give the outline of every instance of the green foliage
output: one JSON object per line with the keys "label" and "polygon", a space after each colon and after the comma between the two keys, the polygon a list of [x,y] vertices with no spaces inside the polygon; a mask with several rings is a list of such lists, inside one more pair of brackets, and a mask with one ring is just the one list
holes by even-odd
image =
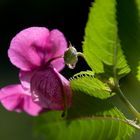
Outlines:
{"label": "green foliage", "polygon": [[[138,0],[129,0],[129,3],[128,0],[117,0],[118,4],[117,9],[117,13],[118,29],[119,37],[121,40],[121,44],[129,64],[132,70],[132,73],[136,75],[137,71],[137,67],[139,63],[140,59],[140,19],[140,1]],[[126,6],[127,4],[127,8],[125,8]]]}
{"label": "green foliage", "polygon": [[76,74],[72,77],[70,81],[71,87],[74,91],[80,91],[84,92],[84,93],[89,95],[92,96],[102,99],[105,99],[112,96],[113,94],[110,93],[111,91],[109,87],[105,84],[96,78],[94,77],[94,73],[91,71],[87,71],[85,72],[81,72],[77,74]]}
{"label": "green foliage", "polygon": [[114,0],[96,0],[94,4],[93,2],[93,6],[90,10],[89,17],[85,31],[85,34],[83,48],[84,54],[88,64],[96,73],[105,73],[111,76],[113,75],[113,72],[114,66],[117,70],[117,74],[120,76],[127,74],[130,70],[127,64],[121,48],[117,33],[118,33],[116,17],[116,1]]}
{"label": "green foliage", "polygon": [[89,96],[84,93],[78,92],[80,93],[75,93],[73,100],[73,104],[71,108],[68,111],[67,121],[61,117],[61,112],[49,112],[42,116],[38,117],[37,133],[41,133],[46,140],[66,140],[64,139],[71,140],[86,140],[84,139],[91,140],[126,140],[134,132],[134,128],[129,125],[129,124],[122,113],[115,107],[106,100],[97,99],[93,97]]}

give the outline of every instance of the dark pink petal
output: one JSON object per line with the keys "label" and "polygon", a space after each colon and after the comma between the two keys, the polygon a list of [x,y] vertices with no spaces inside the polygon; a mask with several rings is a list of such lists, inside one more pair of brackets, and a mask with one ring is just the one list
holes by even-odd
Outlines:
{"label": "dark pink petal", "polygon": [[59,72],[64,66],[64,61],[61,57],[61,59],[58,58],[57,60],[57,57],[64,56],[64,52],[66,51],[67,47],[67,42],[63,34],[63,33],[56,29],[55,29],[51,31],[47,39],[47,43],[46,47],[47,51],[46,58],[46,62],[47,62],[52,59],[55,59],[55,57],[57,62],[54,61],[51,63],[55,69],[56,68]]}
{"label": "dark pink petal", "polygon": [[56,71],[56,69],[54,69],[54,70],[58,75],[62,83],[63,88],[63,92],[66,97],[67,108],[68,107],[70,107],[72,102],[72,90],[71,90],[69,81],[62,75]]}
{"label": "dark pink petal", "polygon": [[1,103],[7,110],[12,111],[20,112],[24,111],[33,116],[35,116],[39,115],[39,114],[42,110],[42,108],[38,105],[33,102],[31,96],[30,97],[29,93],[25,92],[21,86],[22,85],[10,85],[5,87],[0,90],[0,101]]}
{"label": "dark pink petal", "polygon": [[28,71],[33,69],[39,66],[43,63],[45,55],[45,51],[44,50],[46,46],[47,37],[49,36],[49,31],[47,28],[41,27],[32,27],[24,30],[19,33],[12,39],[9,50],[8,51],[8,55],[12,63],[22,70]]}
{"label": "dark pink petal", "polygon": [[31,80],[31,91],[33,98],[34,102],[38,103],[40,105],[45,108],[52,110],[63,110],[66,108],[64,107],[69,107],[71,103],[71,90],[69,86],[69,82],[54,69],[53,67],[49,66],[45,69],[40,70],[35,73],[34,74]]}

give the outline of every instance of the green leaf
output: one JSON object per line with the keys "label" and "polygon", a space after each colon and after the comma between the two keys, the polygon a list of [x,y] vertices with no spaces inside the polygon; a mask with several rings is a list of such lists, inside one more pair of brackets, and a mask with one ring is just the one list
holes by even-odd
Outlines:
{"label": "green leaf", "polygon": [[108,76],[113,76],[113,69],[115,68],[119,77],[125,75],[130,72],[130,70],[128,66],[122,51],[121,48],[117,33],[117,29],[116,12],[116,0],[95,0],[95,4],[94,2],[93,5],[90,9],[89,17],[88,20],[85,31],[85,34],[83,46],[83,51],[87,62],[92,69],[93,70],[97,73],[104,73],[110,75]]}
{"label": "green leaf", "polygon": [[137,78],[140,82],[140,63],[139,66],[137,68]]}
{"label": "green leaf", "polygon": [[86,71],[84,72],[84,71],[77,74],[74,75],[70,80],[70,84],[73,91],[78,92],[80,91],[91,96],[93,96],[101,99],[105,99],[112,96],[110,88],[105,84],[96,78],[94,77],[94,73],[91,71]]}
{"label": "green leaf", "polygon": [[[126,57],[128,61],[129,66],[131,67],[132,71],[132,72],[135,76],[137,72],[137,67],[139,63],[140,59],[140,1],[138,0],[129,0],[129,3],[128,0],[117,0],[117,15],[118,27],[119,39],[120,37],[122,47],[124,51]],[[127,5],[127,9],[126,7]]]}
{"label": "green leaf", "polygon": [[66,140],[64,139],[71,140],[122,140],[126,140],[134,133],[134,129],[125,118],[123,114],[115,107],[106,100],[97,99],[82,93],[75,93],[73,102],[73,106],[68,110],[68,115],[67,120],[61,117],[61,112],[49,112],[38,118],[37,119],[36,125],[37,133],[44,136],[44,139],[49,140]]}

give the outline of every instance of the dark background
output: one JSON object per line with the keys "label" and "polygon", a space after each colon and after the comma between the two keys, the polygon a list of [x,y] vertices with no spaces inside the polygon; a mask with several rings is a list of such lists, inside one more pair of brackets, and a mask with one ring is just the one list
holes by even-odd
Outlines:
{"label": "dark background", "polygon": [[85,27],[88,15],[89,6],[91,5],[91,0],[26,0],[22,1],[16,0],[0,0],[0,53],[1,51],[0,60],[3,66],[0,70],[1,71],[5,72],[5,69],[9,69],[10,74],[12,68],[9,64],[9,62],[7,56],[7,50],[9,46],[9,44],[12,38],[13,37],[20,31],[26,28],[33,26],[44,26],[50,29],[50,30],[56,28],[63,32],[69,42],[70,40],[73,45],[79,50],[81,50],[81,43],[83,39],[84,31],[84,27]]}

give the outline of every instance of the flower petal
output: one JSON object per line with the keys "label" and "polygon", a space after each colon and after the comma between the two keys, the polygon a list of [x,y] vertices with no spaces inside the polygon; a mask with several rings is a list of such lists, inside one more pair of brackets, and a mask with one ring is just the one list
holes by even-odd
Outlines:
{"label": "flower petal", "polygon": [[12,39],[9,50],[8,51],[8,55],[12,63],[16,66],[22,70],[28,71],[33,69],[41,65],[44,58],[45,52],[44,54],[44,50],[46,43],[47,38],[49,35],[49,31],[47,28],[43,27],[31,27],[24,30],[19,33]]}
{"label": "flower petal", "polygon": [[25,101],[23,106],[23,110],[29,114],[33,116],[37,116],[45,110],[40,106],[38,104],[34,103],[31,96],[29,97],[30,96],[25,96],[24,99]]}
{"label": "flower petal", "polygon": [[63,33],[56,29],[55,29],[51,31],[47,39],[47,43],[46,48],[47,46],[46,62],[47,62],[52,59],[56,59],[50,64],[52,64],[54,68],[56,68],[59,72],[64,66],[64,61],[61,57],[61,60],[60,58],[56,58],[62,56],[63,58],[64,54],[65,50],[66,52],[67,46],[67,42],[63,34]]}
{"label": "flower petal", "polygon": [[30,90],[30,81],[32,76],[34,72],[35,71],[20,71],[19,76],[19,77],[21,84],[24,89],[24,90],[28,91],[29,94]]}
{"label": "flower petal", "polygon": [[51,62],[51,63],[55,68],[57,71],[61,71],[64,67],[65,66],[64,59],[62,58],[58,58],[60,59],[56,59]]}
{"label": "flower petal", "polygon": [[[69,107],[71,99],[67,99],[70,98],[71,98],[70,92],[70,88],[68,82],[64,77],[60,77],[60,75],[52,66],[48,66],[46,69],[40,70],[33,74],[31,81],[31,91],[33,98],[34,102],[38,103],[40,105],[45,108],[52,110],[64,110],[67,105]],[[62,87],[65,86],[67,87]],[[68,90],[63,90],[66,89]],[[66,92],[67,91],[69,92]]]}
{"label": "flower petal", "polygon": [[65,97],[65,100],[67,101],[65,101],[68,108],[71,106],[72,100],[72,90],[71,90],[69,81],[62,75],[60,73],[59,74],[55,68],[54,70],[58,75],[61,81],[63,89],[63,93]]}
{"label": "flower petal", "polygon": [[20,112],[24,111],[33,116],[39,115],[39,114],[42,110],[42,108],[38,105],[33,102],[31,98],[32,97],[27,94],[29,93],[27,93],[23,90],[22,86],[18,84],[19,85],[13,85],[7,86],[1,89],[0,92],[0,101],[1,103],[7,110],[12,111]]}

